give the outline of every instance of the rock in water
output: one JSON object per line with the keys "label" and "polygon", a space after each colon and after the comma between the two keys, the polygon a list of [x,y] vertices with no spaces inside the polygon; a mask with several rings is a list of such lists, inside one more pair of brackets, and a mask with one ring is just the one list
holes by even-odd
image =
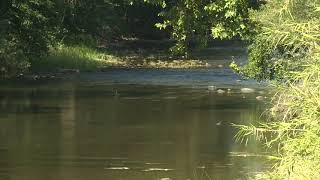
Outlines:
{"label": "rock in water", "polygon": [[253,93],[255,90],[251,88],[241,88],[241,92],[244,93]]}
{"label": "rock in water", "polygon": [[255,98],[259,101],[262,101],[266,98],[262,96],[258,96]]}
{"label": "rock in water", "polygon": [[226,92],[224,90],[220,89],[218,89],[217,92],[219,94],[224,94]]}

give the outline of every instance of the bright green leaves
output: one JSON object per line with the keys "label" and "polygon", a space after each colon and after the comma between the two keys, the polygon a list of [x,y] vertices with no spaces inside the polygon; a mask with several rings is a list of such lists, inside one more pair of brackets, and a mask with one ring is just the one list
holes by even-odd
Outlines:
{"label": "bright green leaves", "polygon": [[211,26],[212,34],[214,38],[227,39],[237,36],[241,37],[248,33],[249,29],[249,22],[248,18],[249,12],[248,14],[250,4],[246,1],[240,0],[225,0],[213,2],[209,4],[205,7],[206,13],[208,13],[209,17],[212,17],[210,21]]}
{"label": "bright green leaves", "polygon": [[171,25],[170,24],[170,21],[166,20],[161,23],[156,23],[155,26],[161,30],[163,30],[167,28],[167,26]]}
{"label": "bright green leaves", "polygon": [[226,10],[225,17],[228,18],[232,18],[236,16],[237,15],[235,11],[228,10],[227,12]]}
{"label": "bright green leaves", "polygon": [[[212,38],[225,39],[229,39],[238,36],[242,37],[249,32],[249,27],[248,14],[250,3],[246,0],[223,0],[219,1],[197,0],[180,0],[176,1],[168,1],[166,7],[161,14],[164,18],[164,22],[156,25],[159,29],[170,28],[172,31],[172,38],[177,41],[176,47],[172,48],[173,53],[180,54],[186,54],[190,46],[190,42],[195,42],[198,47],[206,46],[208,40]],[[154,3],[160,3],[164,1],[153,0]]]}
{"label": "bright green leaves", "polygon": [[217,39],[219,38],[222,39],[226,39],[230,37],[225,28],[223,24],[219,23],[219,24],[213,26],[211,29],[212,36]]}
{"label": "bright green leaves", "polygon": [[290,79],[290,72],[301,70],[306,62],[305,61],[319,49],[320,39],[320,15],[316,10],[320,5],[320,0],[281,0],[277,1],[271,1],[260,11],[251,12],[250,18],[256,25],[255,31],[256,35],[251,38],[252,45],[249,48],[249,64],[242,69],[242,73],[246,76],[259,79],[276,79],[281,80],[286,79]]}

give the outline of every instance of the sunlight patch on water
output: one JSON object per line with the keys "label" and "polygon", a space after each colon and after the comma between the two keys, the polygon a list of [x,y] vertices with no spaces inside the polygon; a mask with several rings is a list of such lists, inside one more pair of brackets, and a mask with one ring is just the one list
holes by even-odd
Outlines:
{"label": "sunlight patch on water", "polygon": [[141,171],[147,172],[158,171],[174,171],[174,169],[158,168],[149,168]]}
{"label": "sunlight patch on water", "polygon": [[128,170],[131,168],[127,167],[111,167],[109,168],[105,168],[103,169],[112,170]]}

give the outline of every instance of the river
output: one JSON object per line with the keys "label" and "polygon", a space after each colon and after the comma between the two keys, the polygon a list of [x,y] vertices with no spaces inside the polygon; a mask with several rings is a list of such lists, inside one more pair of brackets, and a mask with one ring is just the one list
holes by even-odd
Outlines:
{"label": "river", "polygon": [[[224,67],[183,70],[139,69],[108,69],[103,72],[74,74],[58,80],[20,81],[13,83],[2,83],[0,90],[0,180],[7,180],[153,180],[170,179],[174,180],[237,179],[242,179],[265,169],[267,164],[261,144],[251,141],[246,145],[234,141],[236,130],[231,124],[246,124],[257,120],[264,109],[265,101],[258,101],[255,97],[259,95],[266,96],[267,92],[264,86],[252,80],[243,81],[226,66],[231,56],[246,58],[241,48],[220,53],[223,49],[217,49],[220,54],[209,63],[224,63]],[[255,88],[255,93],[245,94],[239,90],[244,87]],[[226,91],[218,94],[215,90],[207,90],[211,85]]]}

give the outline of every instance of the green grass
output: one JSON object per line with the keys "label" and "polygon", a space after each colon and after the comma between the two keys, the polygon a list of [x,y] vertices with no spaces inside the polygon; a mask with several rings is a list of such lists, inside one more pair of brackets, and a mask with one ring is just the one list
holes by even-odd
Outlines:
{"label": "green grass", "polygon": [[49,56],[41,59],[35,59],[31,61],[31,70],[37,72],[47,72],[56,71],[60,69],[77,69],[87,71],[91,71],[96,70],[99,68],[111,66],[120,65],[123,63],[120,58],[109,54],[108,53],[98,49],[84,46],[72,46],[60,45],[50,49]]}
{"label": "green grass", "polygon": [[94,71],[98,70],[102,68],[113,67],[140,68],[180,68],[184,69],[191,68],[207,67],[209,64],[202,60],[192,59],[174,59],[170,58],[169,54],[165,52],[152,51],[150,52],[146,50],[140,49],[136,50],[130,49],[123,50],[119,49],[119,50],[116,49],[112,50],[104,48],[99,49],[93,46],[75,45],[59,45],[51,48],[49,52],[49,56],[41,59],[35,59],[31,60],[31,72],[54,72],[58,71],[62,69],[76,69],[82,71]]}

